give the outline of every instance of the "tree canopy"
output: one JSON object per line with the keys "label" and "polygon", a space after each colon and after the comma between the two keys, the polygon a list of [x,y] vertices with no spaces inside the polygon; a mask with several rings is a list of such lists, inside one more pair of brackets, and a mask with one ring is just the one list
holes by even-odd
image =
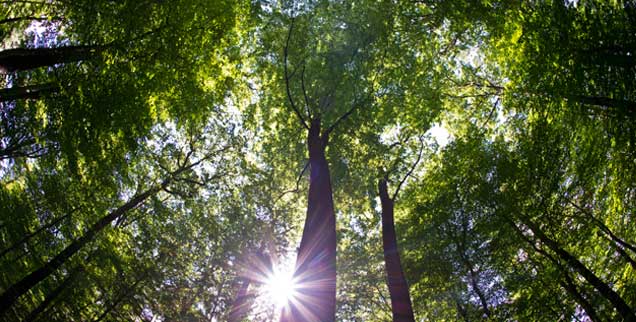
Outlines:
{"label": "tree canopy", "polygon": [[636,5],[631,1],[370,1],[230,1],[27,1],[0,1],[0,321],[473,321],[636,321],[636,74]]}

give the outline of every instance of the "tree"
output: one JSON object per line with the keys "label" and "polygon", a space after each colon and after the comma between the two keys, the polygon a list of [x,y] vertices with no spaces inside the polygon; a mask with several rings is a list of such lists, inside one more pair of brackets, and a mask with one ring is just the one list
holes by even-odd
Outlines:
{"label": "tree", "polygon": [[[633,320],[636,303],[636,230],[632,222],[636,201],[634,150],[634,6],[630,2],[593,0],[522,2],[500,1],[366,1],[252,2],[187,0],[169,1],[95,1],[91,2],[0,0],[0,67],[3,79],[0,91],[0,295],[3,320],[63,321],[242,320],[346,321],[427,320],[594,320]],[[290,256],[295,257],[295,292],[285,308],[272,303],[268,281]],[[420,160],[416,137],[422,138],[426,157]],[[437,139],[446,129],[449,142]]]}

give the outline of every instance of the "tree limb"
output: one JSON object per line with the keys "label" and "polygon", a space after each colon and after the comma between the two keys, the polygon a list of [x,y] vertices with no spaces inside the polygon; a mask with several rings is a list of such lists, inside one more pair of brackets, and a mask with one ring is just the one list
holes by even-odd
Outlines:
{"label": "tree limb", "polygon": [[423,148],[424,150],[424,145],[423,141],[421,137],[417,137],[420,142],[420,149],[417,160],[414,163],[409,171],[398,184],[391,199],[395,201],[396,198],[403,184],[406,180],[407,178],[411,176],[416,167],[420,161],[422,156]]}
{"label": "tree limb", "polygon": [[290,103],[291,107],[300,120],[302,126],[308,130],[310,129],[305,119],[297,108],[293,100],[291,92],[289,83],[290,77],[288,73],[288,52],[289,44],[291,36],[293,29],[294,20],[292,17],[284,49],[284,70],[287,96]]}
{"label": "tree limb", "polygon": [[305,102],[306,112],[310,120],[311,118],[311,114],[310,101],[308,96],[307,93],[305,85],[305,76],[304,78],[305,72],[305,64],[303,64],[301,75],[301,84],[304,98]]}
{"label": "tree limb", "polygon": [[303,168],[303,169],[299,175],[296,182],[296,188],[294,189],[285,191],[274,201],[274,205],[279,202],[281,198],[282,199],[283,196],[289,193],[298,192],[300,183],[301,180],[303,175],[307,169],[309,165],[309,162],[306,162],[304,167]]}

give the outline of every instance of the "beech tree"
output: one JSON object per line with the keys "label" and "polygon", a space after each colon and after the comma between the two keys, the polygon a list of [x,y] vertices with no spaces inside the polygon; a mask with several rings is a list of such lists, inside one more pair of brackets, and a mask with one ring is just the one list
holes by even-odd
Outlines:
{"label": "beech tree", "polygon": [[383,321],[446,320],[635,321],[636,294],[635,187],[634,76],[634,5],[628,1],[332,1],[89,1],[0,1],[0,317],[2,321]]}

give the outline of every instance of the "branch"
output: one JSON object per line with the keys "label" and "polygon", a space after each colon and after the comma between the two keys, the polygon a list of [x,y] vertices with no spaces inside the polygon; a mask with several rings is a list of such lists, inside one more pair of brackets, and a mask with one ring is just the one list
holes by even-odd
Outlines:
{"label": "branch", "polygon": [[400,182],[397,187],[391,199],[395,201],[396,198],[403,184],[406,180],[407,178],[411,176],[417,165],[420,162],[422,154],[424,148],[424,144],[422,139],[423,138],[419,137],[418,138],[420,142],[420,149],[417,160],[415,162],[412,166],[408,173],[405,176]]}
{"label": "branch", "polygon": [[354,104],[347,112],[339,117],[325,132],[325,137],[329,137],[329,135],[336,127],[339,123],[347,119],[359,106],[364,105],[362,104]]}
{"label": "branch", "polygon": [[284,195],[288,194],[286,193],[298,192],[300,183],[301,180],[303,175],[307,169],[309,165],[309,162],[306,162],[304,167],[303,168],[303,169],[299,175],[296,182],[296,188],[292,190],[289,190],[285,191],[275,200],[274,205],[280,201]]}
{"label": "branch", "polygon": [[500,102],[500,98],[499,96],[493,105],[493,106],[487,118],[483,123],[480,128],[482,128],[483,129],[491,119],[496,109]]}
{"label": "branch", "polygon": [[[376,71],[375,75],[373,77],[371,85],[371,90],[368,97],[359,104],[354,103],[352,107],[344,114],[337,119],[325,132],[325,137],[329,137],[330,133],[336,128],[339,123],[345,120],[359,107],[368,101],[372,100],[373,96],[375,92],[374,84],[377,77],[380,71]],[[378,68],[384,66],[384,61],[386,54],[386,50],[382,54],[381,62]]]}
{"label": "branch", "polygon": [[288,99],[290,103],[291,107],[300,120],[303,127],[309,130],[309,126],[308,126],[306,121],[294,103],[289,84],[290,77],[288,73],[288,52],[289,44],[293,28],[294,20],[292,17],[284,49],[284,71],[286,87],[286,91]]}
{"label": "branch", "polygon": [[306,91],[305,84],[305,77],[304,79],[305,71],[305,64],[303,64],[301,75],[301,84],[304,98],[305,102],[306,110],[307,114],[311,120],[310,106],[309,99]]}

